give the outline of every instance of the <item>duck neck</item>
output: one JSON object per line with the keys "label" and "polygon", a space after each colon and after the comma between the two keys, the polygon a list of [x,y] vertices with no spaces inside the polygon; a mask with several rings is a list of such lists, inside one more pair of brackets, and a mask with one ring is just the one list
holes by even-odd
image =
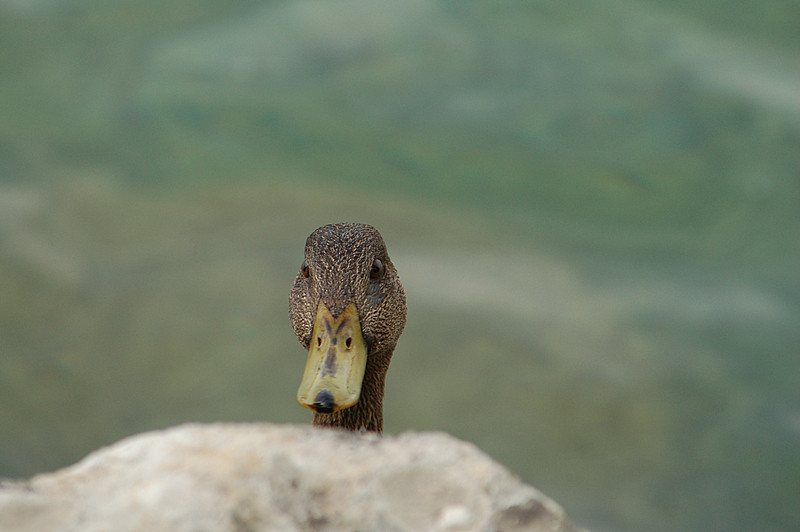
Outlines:
{"label": "duck neck", "polygon": [[362,388],[358,402],[353,406],[330,414],[314,413],[312,425],[321,427],[336,428],[355,431],[368,431],[382,433],[383,425],[382,399],[384,394],[385,374],[388,367],[388,357],[385,365],[372,363],[369,358],[362,383]]}

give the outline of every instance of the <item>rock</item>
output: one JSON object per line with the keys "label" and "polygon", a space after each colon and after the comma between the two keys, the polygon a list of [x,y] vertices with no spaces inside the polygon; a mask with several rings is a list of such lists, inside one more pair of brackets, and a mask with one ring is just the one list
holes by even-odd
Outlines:
{"label": "rock", "polygon": [[347,433],[308,427],[259,424],[218,424],[210,425],[188,425],[134,436],[95,452],[73,466],[24,481],[7,481],[0,486],[0,529],[4,532],[129,531],[168,532],[367,531],[575,531],[557,504],[533,488],[525,484],[472,445],[441,433],[408,433],[397,436]]}

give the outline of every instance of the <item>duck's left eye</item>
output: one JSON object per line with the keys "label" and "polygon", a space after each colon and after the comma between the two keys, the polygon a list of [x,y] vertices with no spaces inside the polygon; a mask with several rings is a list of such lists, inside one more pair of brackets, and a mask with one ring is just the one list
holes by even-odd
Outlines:
{"label": "duck's left eye", "polygon": [[381,260],[376,258],[373,262],[370,271],[370,278],[376,279],[382,276],[385,270],[385,268]]}
{"label": "duck's left eye", "polygon": [[303,276],[307,278],[308,277],[310,272],[309,267],[307,261],[304,260],[301,266],[301,272]]}

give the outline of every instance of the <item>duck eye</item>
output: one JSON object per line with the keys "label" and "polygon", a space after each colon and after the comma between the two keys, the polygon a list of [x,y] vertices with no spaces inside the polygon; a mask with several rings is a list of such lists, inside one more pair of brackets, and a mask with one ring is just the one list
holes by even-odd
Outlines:
{"label": "duck eye", "polygon": [[301,272],[303,276],[307,278],[308,277],[310,272],[308,264],[306,260],[304,260],[301,266]]}
{"label": "duck eye", "polygon": [[382,276],[385,270],[384,266],[381,260],[376,258],[373,262],[370,271],[370,278],[376,279]]}

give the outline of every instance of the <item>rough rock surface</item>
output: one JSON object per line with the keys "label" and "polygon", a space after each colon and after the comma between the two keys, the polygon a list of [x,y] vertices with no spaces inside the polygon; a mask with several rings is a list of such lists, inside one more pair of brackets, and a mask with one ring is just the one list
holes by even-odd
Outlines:
{"label": "rough rock surface", "polygon": [[212,425],[186,425],[162,431],[140,434],[95,452],[77,464],[54,473],[39,475],[27,481],[9,481],[0,486],[0,529],[4,532],[130,531],[169,532],[368,531],[575,531],[558,505],[533,488],[523,483],[472,445],[440,433],[411,433],[387,437],[314,429],[310,427],[257,424],[216,424]]}

